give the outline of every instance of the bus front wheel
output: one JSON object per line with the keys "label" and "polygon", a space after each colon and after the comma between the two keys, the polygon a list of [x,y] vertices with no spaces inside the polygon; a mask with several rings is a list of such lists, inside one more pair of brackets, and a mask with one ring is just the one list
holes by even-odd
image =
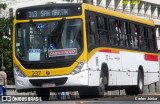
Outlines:
{"label": "bus front wheel", "polygon": [[48,89],[39,89],[37,90],[36,91],[37,97],[41,97],[41,100],[44,101],[45,101],[49,100],[50,94],[50,90]]}
{"label": "bus front wheel", "polygon": [[99,86],[94,87],[90,87],[79,90],[79,94],[80,98],[90,98],[103,97],[104,95],[105,89],[106,77],[104,75],[103,71],[101,71],[100,78],[99,82],[100,82]]}
{"label": "bus front wheel", "polygon": [[104,75],[103,71],[101,71],[100,78],[100,85],[99,86],[95,88],[95,95],[98,97],[103,97],[104,96],[105,88],[106,80],[107,80],[105,75]]}

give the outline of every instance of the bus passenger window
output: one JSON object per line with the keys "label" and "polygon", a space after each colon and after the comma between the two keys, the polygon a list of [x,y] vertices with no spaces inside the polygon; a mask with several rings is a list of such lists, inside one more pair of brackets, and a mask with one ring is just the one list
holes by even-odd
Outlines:
{"label": "bus passenger window", "polygon": [[116,45],[117,43],[117,34],[116,29],[115,20],[111,18],[109,18],[109,27],[110,41],[111,45]]}
{"label": "bus passenger window", "polygon": [[115,27],[117,35],[117,44],[121,46],[123,46],[123,42],[124,34],[124,24],[120,22],[116,21],[115,23]]}
{"label": "bus passenger window", "polygon": [[105,28],[105,32],[107,44],[109,44],[109,31],[108,18],[105,17],[104,20]]}
{"label": "bus passenger window", "polygon": [[146,45],[144,33],[144,29],[143,26],[139,26],[139,32],[140,32],[138,45],[139,49],[144,50],[146,49]]}
{"label": "bus passenger window", "polygon": [[87,28],[88,32],[87,31],[88,35],[88,47],[89,51],[93,49],[96,44],[95,34],[96,32],[95,31],[96,27],[95,29],[95,23],[94,18],[90,17],[89,18],[89,22],[87,26],[88,30]]}
{"label": "bus passenger window", "polygon": [[131,34],[130,46],[133,48],[138,48],[138,42],[137,38],[138,34],[138,29],[137,25],[133,24],[130,24]]}
{"label": "bus passenger window", "polygon": [[98,32],[99,40],[100,45],[104,45],[107,44],[107,36],[105,28],[104,18],[101,16],[97,16],[97,22],[98,20],[97,24],[97,28]]}
{"label": "bus passenger window", "polygon": [[148,39],[149,43],[149,50],[151,51],[155,50],[154,49],[153,36],[153,32],[151,28],[148,28],[148,37],[149,41]]}
{"label": "bus passenger window", "polygon": [[121,21],[120,21],[119,25],[120,24],[119,28],[120,26],[120,31],[119,36],[120,34],[120,46],[127,46],[127,40],[126,29],[125,22]]}
{"label": "bus passenger window", "polygon": [[153,47],[155,51],[156,49],[156,42],[154,41],[157,41],[156,38],[155,32],[153,27],[152,29],[152,35]]}
{"label": "bus passenger window", "polygon": [[130,47],[130,30],[129,23],[127,22],[125,22],[125,29],[126,37],[125,35],[126,39],[126,42],[125,43],[127,47]]}
{"label": "bus passenger window", "polygon": [[134,45],[135,47],[133,48],[138,48],[138,38],[139,38],[138,34],[139,36],[138,31],[138,27],[139,26],[135,25],[135,31],[134,42],[135,42]]}
{"label": "bus passenger window", "polygon": [[148,35],[147,27],[144,27],[144,34],[146,46],[145,49],[148,50],[149,50],[149,46]]}

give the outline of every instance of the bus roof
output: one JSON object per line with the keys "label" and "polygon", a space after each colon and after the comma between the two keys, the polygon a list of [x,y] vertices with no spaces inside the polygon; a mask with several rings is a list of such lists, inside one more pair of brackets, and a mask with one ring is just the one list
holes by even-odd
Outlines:
{"label": "bus roof", "polygon": [[21,10],[25,10],[33,8],[37,9],[40,8],[51,7],[62,6],[66,7],[65,6],[73,7],[71,6],[81,6],[81,4],[83,9],[95,12],[99,11],[97,12],[104,14],[111,16],[117,17],[123,19],[132,21],[140,23],[145,24],[152,26],[155,26],[153,21],[148,19],[143,19],[139,17],[134,16],[127,14],[124,15],[123,13],[111,10],[101,7],[95,6],[90,4],[82,3],[59,3],[55,4],[52,4],[40,5],[25,7],[17,9],[17,11]]}
{"label": "bus roof", "polygon": [[94,11],[92,12],[97,12],[98,11],[100,13],[105,14],[111,16],[117,17],[123,19],[133,21],[139,23],[146,24],[151,26],[155,26],[153,20],[145,19],[143,19],[139,17],[134,16],[127,14],[124,15],[123,13],[111,10],[105,8],[92,5],[84,3],[82,5],[85,10]]}

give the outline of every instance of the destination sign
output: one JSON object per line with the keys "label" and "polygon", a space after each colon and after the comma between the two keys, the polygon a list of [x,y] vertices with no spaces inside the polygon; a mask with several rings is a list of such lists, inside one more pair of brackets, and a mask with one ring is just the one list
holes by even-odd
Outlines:
{"label": "destination sign", "polygon": [[27,18],[31,18],[44,17],[53,17],[62,16],[66,16],[72,14],[70,12],[72,11],[68,9],[52,9],[48,10],[37,10],[25,12],[27,13],[26,17],[27,15]]}
{"label": "destination sign", "polygon": [[67,6],[63,7],[62,6],[60,7],[52,7],[36,8],[22,8],[17,10],[16,15],[17,13],[16,18],[20,20],[27,19],[33,19],[46,18],[61,17],[68,16],[72,16],[81,15],[82,13],[81,7],[79,6],[75,6],[71,7]]}

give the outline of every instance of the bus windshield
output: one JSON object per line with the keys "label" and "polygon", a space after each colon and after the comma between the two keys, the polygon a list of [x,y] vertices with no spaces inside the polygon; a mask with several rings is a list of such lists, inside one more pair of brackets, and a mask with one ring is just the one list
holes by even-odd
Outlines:
{"label": "bus windshield", "polygon": [[83,42],[82,29],[82,23],[81,19],[73,19],[67,20],[62,19],[62,20],[55,21],[35,22],[22,23],[18,23],[16,26],[16,55],[20,60],[27,61],[54,61],[74,58],[79,56],[82,51],[83,45],[82,40]]}

